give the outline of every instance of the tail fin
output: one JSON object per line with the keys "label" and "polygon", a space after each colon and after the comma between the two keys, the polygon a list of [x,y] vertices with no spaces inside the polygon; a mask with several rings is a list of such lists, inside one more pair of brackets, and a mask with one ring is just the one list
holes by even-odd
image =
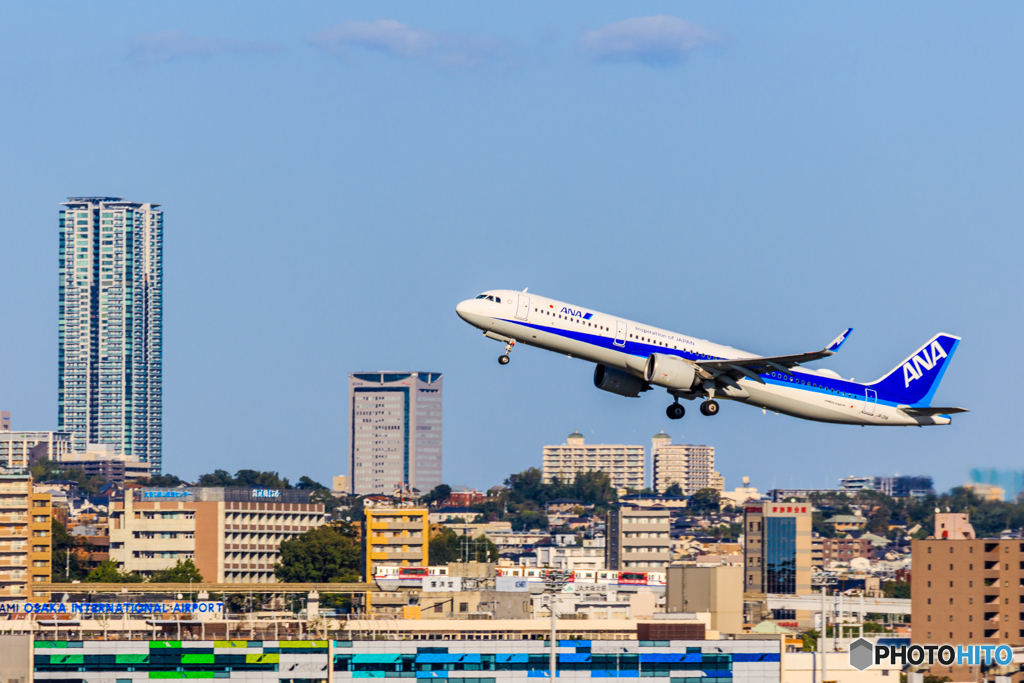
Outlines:
{"label": "tail fin", "polygon": [[898,398],[903,403],[914,407],[929,406],[952,357],[960,342],[960,338],[948,334],[940,333],[927,342],[913,354],[883,377],[867,386]]}

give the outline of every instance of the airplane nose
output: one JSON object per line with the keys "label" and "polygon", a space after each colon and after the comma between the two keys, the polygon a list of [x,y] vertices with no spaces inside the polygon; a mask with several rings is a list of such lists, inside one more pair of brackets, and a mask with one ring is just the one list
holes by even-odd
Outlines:
{"label": "airplane nose", "polygon": [[464,300],[457,305],[456,311],[460,318],[461,318],[469,323],[468,315],[470,314],[471,304],[471,300]]}

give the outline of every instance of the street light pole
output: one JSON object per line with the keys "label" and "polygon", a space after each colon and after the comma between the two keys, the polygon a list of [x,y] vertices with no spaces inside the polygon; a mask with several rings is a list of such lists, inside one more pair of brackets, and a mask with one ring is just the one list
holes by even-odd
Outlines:
{"label": "street light pole", "polygon": [[560,570],[549,570],[545,577],[545,587],[550,593],[551,630],[550,635],[549,670],[549,675],[552,683],[557,676],[557,646],[556,609],[557,595],[559,591],[572,577],[572,572]]}

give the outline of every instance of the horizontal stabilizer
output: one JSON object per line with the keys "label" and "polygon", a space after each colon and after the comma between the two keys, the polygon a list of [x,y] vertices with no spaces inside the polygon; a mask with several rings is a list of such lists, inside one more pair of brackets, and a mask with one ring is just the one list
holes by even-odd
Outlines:
{"label": "horizontal stabilizer", "polygon": [[908,414],[914,416],[927,416],[946,415],[969,412],[968,409],[956,407],[918,407],[916,408],[904,405],[900,405],[899,409]]}

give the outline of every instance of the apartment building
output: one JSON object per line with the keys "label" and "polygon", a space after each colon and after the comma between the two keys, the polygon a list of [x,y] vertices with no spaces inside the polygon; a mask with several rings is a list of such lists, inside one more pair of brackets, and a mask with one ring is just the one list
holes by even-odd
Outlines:
{"label": "apartment building", "polygon": [[32,584],[49,582],[51,578],[52,528],[52,507],[49,493],[34,493],[31,476],[26,474],[0,475],[0,604],[32,598],[48,598],[46,594],[32,590]]}
{"label": "apartment building", "polygon": [[107,481],[122,484],[128,481],[147,479],[150,475],[150,467],[148,463],[142,462],[132,456],[117,453],[114,444],[88,444],[85,452],[66,453],[61,459],[61,464],[66,468],[73,468],[80,469],[87,477],[100,476]]}
{"label": "apartment building", "polygon": [[671,563],[671,548],[670,531],[671,519],[669,511],[629,506],[621,506],[608,513],[607,520],[606,551],[606,568],[610,570],[647,569],[662,571]]}
{"label": "apartment building", "polygon": [[0,467],[12,470],[25,470],[44,457],[56,461],[64,459],[71,450],[72,435],[68,432],[48,431],[20,431],[0,430]]}
{"label": "apartment building", "polygon": [[568,436],[566,444],[545,446],[543,450],[543,483],[550,483],[556,478],[563,482],[573,482],[578,472],[602,471],[608,474],[614,487],[624,493],[627,489],[642,490],[645,486],[645,454],[644,447],[640,445],[585,444],[585,438],[577,430]]}
{"label": "apartment building", "polygon": [[249,488],[193,488],[179,489],[145,488],[126,491],[122,501],[112,501],[110,515],[110,555],[125,571],[136,571],[147,577],[157,570],[173,567],[179,560],[193,559],[205,581],[235,583],[276,583],[273,568],[280,560],[280,543],[324,524],[323,505],[309,503],[309,491]]}
{"label": "apartment building", "polygon": [[724,478],[714,469],[715,451],[713,446],[682,444],[672,444],[671,437],[662,431],[652,438],[653,487],[659,493],[664,493],[674,484],[679,484],[682,496],[690,496],[702,489],[713,489],[720,492],[724,491]]}
{"label": "apartment building", "polygon": [[856,558],[862,558],[871,559],[874,555],[874,546],[869,539],[839,538],[821,539],[821,560],[826,563],[831,562],[848,562]]}
{"label": "apartment building", "polygon": [[[1008,645],[1015,647],[1024,644],[1024,583],[1020,577],[1024,565],[1024,544],[1021,540],[977,539],[964,514],[937,513],[935,520],[936,532],[933,538],[913,541],[911,548],[914,564],[913,580],[911,584],[911,606],[914,622],[911,641],[916,644],[949,644]],[[951,677],[953,681],[978,680],[982,677],[978,666],[956,665],[949,667],[934,665],[930,674]],[[941,531],[957,530],[943,538]]]}
{"label": "apartment building", "polygon": [[425,567],[429,565],[429,545],[430,531],[429,512],[428,508],[408,507],[383,504],[365,508],[364,538],[366,539],[365,566],[365,579],[371,582],[377,567],[384,566],[411,567]]}
{"label": "apartment building", "polygon": [[72,433],[73,451],[84,452],[87,443],[113,444],[119,454],[132,455],[160,474],[162,461],[162,365],[163,213],[157,204],[129,202],[117,197],[73,197],[63,204],[59,222],[58,429]]}

